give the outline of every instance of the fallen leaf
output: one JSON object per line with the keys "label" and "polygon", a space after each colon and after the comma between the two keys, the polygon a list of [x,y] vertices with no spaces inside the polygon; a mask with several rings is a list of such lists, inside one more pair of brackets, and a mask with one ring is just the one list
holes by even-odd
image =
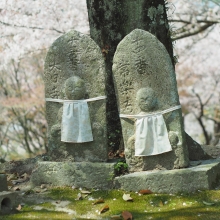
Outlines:
{"label": "fallen leaf", "polygon": [[93,204],[94,205],[106,202],[102,199],[98,199],[100,200],[96,200]]}
{"label": "fallen leaf", "polygon": [[131,213],[127,211],[123,211],[122,214],[123,219],[126,220],[132,220],[132,214]]}
{"label": "fallen leaf", "polygon": [[13,187],[12,190],[16,191],[20,191],[20,188],[18,187]]}
{"label": "fallen leaf", "polygon": [[15,185],[19,183],[22,183],[26,181],[26,179],[22,178],[16,180],[12,180],[12,183]]}
{"label": "fallen leaf", "polygon": [[121,152],[119,155],[119,157],[124,158],[125,156],[124,152]]}
{"label": "fallen leaf", "polygon": [[47,188],[47,185],[45,184],[41,184],[40,188],[42,189]]}
{"label": "fallen leaf", "polygon": [[18,175],[15,173],[11,174],[7,176],[7,181],[14,180],[18,179]]}
{"label": "fallen leaf", "polygon": [[90,193],[92,192],[88,191],[81,190],[81,193],[84,194],[92,194]]}
{"label": "fallen leaf", "polygon": [[8,182],[7,180],[7,185],[10,186],[14,186],[14,185],[10,179]]}
{"label": "fallen leaf", "polygon": [[123,200],[128,201],[133,201],[133,198],[129,196],[131,195],[129,194],[124,194],[123,196]]}
{"label": "fallen leaf", "polygon": [[164,204],[162,200],[160,200],[158,204],[159,208],[160,207],[164,206]]}
{"label": "fallen leaf", "polygon": [[102,51],[102,53],[104,53],[108,54],[108,50],[103,48]]}
{"label": "fallen leaf", "polygon": [[34,190],[30,189],[31,190],[28,190],[23,194],[27,195],[34,194]]}
{"label": "fallen leaf", "polygon": [[81,193],[78,193],[77,198],[74,200],[82,200],[83,198]]}
{"label": "fallen leaf", "polygon": [[212,203],[204,201],[203,200],[203,204],[210,206],[214,205],[216,203]]}
{"label": "fallen leaf", "polygon": [[15,209],[19,211],[22,209],[22,208],[23,207],[19,204],[17,208]]}
{"label": "fallen leaf", "polygon": [[41,189],[35,189],[34,192],[37,193],[41,193],[42,192]]}
{"label": "fallen leaf", "polygon": [[76,189],[77,187],[73,185],[72,188],[72,189]]}
{"label": "fallen leaf", "polygon": [[119,220],[123,217],[120,215],[113,215],[109,218],[112,220]]}
{"label": "fallen leaf", "polygon": [[100,212],[100,214],[108,211],[109,210],[109,206],[107,205],[106,205],[100,210],[99,214]]}
{"label": "fallen leaf", "polygon": [[152,194],[152,191],[147,189],[143,190],[141,190],[140,189],[139,194],[145,195],[146,194]]}
{"label": "fallen leaf", "polygon": [[19,177],[26,180],[28,177],[29,179],[29,175],[26,173],[23,174]]}

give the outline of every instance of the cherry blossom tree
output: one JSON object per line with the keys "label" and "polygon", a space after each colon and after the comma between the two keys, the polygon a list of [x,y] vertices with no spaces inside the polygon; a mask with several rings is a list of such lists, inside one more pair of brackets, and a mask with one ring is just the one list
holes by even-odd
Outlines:
{"label": "cherry blossom tree", "polygon": [[[179,1],[172,1],[173,7],[170,19],[171,25],[174,31],[173,38],[176,42],[174,45],[174,50],[178,57],[178,62],[176,66],[176,70],[180,100],[184,110],[184,114],[192,113],[197,121],[202,130],[205,139],[199,142],[208,144],[213,143],[218,143],[218,135],[212,134],[207,129],[207,119],[213,121],[215,129],[215,133],[219,133],[219,120],[216,116],[216,111],[219,111],[220,91],[219,87],[220,73],[219,63],[218,61],[220,57],[220,47],[219,32],[220,28],[219,24],[220,18],[220,1],[200,1],[202,0],[190,1],[183,0]],[[192,126],[196,127],[196,123]]]}
{"label": "cherry blossom tree", "polygon": [[45,150],[47,145],[46,123],[44,111],[44,89],[42,77],[43,73],[44,58],[47,50],[54,40],[72,28],[84,33],[89,33],[86,5],[86,1],[74,1],[66,0],[62,1],[52,0],[45,1],[23,0],[2,0],[0,3],[0,96],[1,103],[0,111],[0,150],[2,159],[4,159],[8,151],[13,152],[15,156],[17,151],[21,152],[23,147],[28,156],[32,156]]}
{"label": "cherry blossom tree", "polygon": [[[41,0],[0,0],[0,98],[1,102],[0,111],[0,144],[6,153],[22,145],[30,155],[41,151],[46,148],[46,123],[44,115],[44,90],[42,78],[43,72],[44,58],[47,50],[54,40],[71,29],[74,29],[89,35],[89,27],[86,0],[65,0],[61,1],[55,0],[49,0],[45,1]],[[204,126],[204,118],[210,118],[217,122],[217,118],[212,114],[210,109],[218,109],[219,97],[219,91],[218,87],[219,79],[219,66],[218,64],[220,48],[219,33],[219,10],[220,4],[218,0],[197,0],[193,1],[187,0],[169,0],[167,6],[169,8],[168,12],[171,28],[169,33],[175,42],[174,45],[174,50],[179,62],[176,66],[176,70],[181,101],[184,109],[184,113],[193,112],[197,119],[200,118]]]}

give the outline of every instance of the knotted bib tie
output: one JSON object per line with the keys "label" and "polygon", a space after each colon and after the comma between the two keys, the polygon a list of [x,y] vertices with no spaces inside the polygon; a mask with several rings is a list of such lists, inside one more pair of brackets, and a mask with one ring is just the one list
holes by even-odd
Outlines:
{"label": "knotted bib tie", "polygon": [[80,100],[68,100],[56,99],[46,98],[46,101],[56,102],[63,103],[63,110],[61,128],[61,141],[65,142],[74,143],[80,143],[93,141],[93,138],[91,125],[88,106],[87,102],[92,101],[100,100],[106,98],[106,96],[101,96],[95,98]]}
{"label": "knotted bib tie", "polygon": [[163,117],[163,114],[182,108],[181,107],[180,105],[168,109],[163,111],[150,114],[142,115],[130,115],[120,114],[121,119],[122,118],[136,118],[135,144],[135,156],[148,156],[161,154],[167,152],[172,151],[172,148],[169,141],[167,128]]}

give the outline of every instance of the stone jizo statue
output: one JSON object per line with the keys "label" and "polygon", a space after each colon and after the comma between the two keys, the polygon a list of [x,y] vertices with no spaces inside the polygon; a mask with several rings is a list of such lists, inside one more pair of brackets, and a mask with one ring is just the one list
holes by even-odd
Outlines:
{"label": "stone jizo statue", "polygon": [[51,136],[59,135],[61,132],[61,142],[79,143],[93,141],[92,131],[91,126],[89,112],[87,102],[85,98],[86,94],[86,90],[84,81],[80,77],[76,76],[72,76],[65,81],[62,91],[65,100],[60,100],[60,102],[63,102],[63,107],[59,110],[58,115],[58,119],[57,124],[53,125],[51,129]]}
{"label": "stone jizo statue", "polygon": [[144,88],[139,89],[136,96],[136,100],[139,107],[142,112],[139,114],[146,114],[146,112],[151,112],[156,109],[157,105],[157,99],[155,93],[152,88],[146,87]]}
{"label": "stone jizo statue", "polygon": [[143,30],[135,29],[129,34],[118,44],[113,61],[113,76],[121,121],[125,152],[126,161],[131,172],[143,170],[164,169],[170,169],[187,167],[189,163],[188,151],[185,136],[181,108],[178,95],[176,78],[172,62],[169,55],[164,46],[155,36]]}
{"label": "stone jizo statue", "polygon": [[50,47],[46,56],[44,72],[46,107],[46,115],[49,133],[48,152],[50,160],[59,161],[69,161],[80,162],[84,161],[91,162],[103,162],[108,160],[108,156],[106,118],[105,71],[105,63],[99,46],[88,36],[73,30],[57,38]]}
{"label": "stone jizo statue", "polygon": [[64,91],[65,99],[70,100],[78,100],[85,99],[86,91],[85,83],[84,82],[80,77],[76,76],[72,76],[65,81],[64,86]]}
{"label": "stone jizo statue", "polygon": [[136,121],[136,130],[135,134],[136,138],[135,145],[135,156],[146,156],[155,155],[171,151],[172,149],[168,137],[168,133],[165,122],[163,116],[161,112],[157,112],[157,98],[154,93],[153,89],[149,88],[150,87],[146,87],[138,90],[136,98],[139,107],[141,111],[138,115]]}

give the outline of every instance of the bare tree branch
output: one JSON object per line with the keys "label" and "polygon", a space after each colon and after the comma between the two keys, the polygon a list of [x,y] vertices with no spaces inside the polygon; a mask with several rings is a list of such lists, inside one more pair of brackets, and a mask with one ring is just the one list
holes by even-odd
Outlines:
{"label": "bare tree branch", "polygon": [[172,39],[173,41],[181,39],[188,37],[193,36],[205,31],[207,29],[217,23],[208,23],[206,24],[205,24],[199,27],[195,30],[189,30],[179,34],[180,35],[176,37],[172,37]]}
{"label": "bare tree branch", "polygon": [[[2,24],[8,26],[20,28],[36,29],[41,30],[47,30],[45,28],[32,26],[28,26],[20,25],[12,24],[1,21],[0,22]],[[59,33],[63,34],[66,33],[55,28],[50,28],[49,30],[58,32]]]}

